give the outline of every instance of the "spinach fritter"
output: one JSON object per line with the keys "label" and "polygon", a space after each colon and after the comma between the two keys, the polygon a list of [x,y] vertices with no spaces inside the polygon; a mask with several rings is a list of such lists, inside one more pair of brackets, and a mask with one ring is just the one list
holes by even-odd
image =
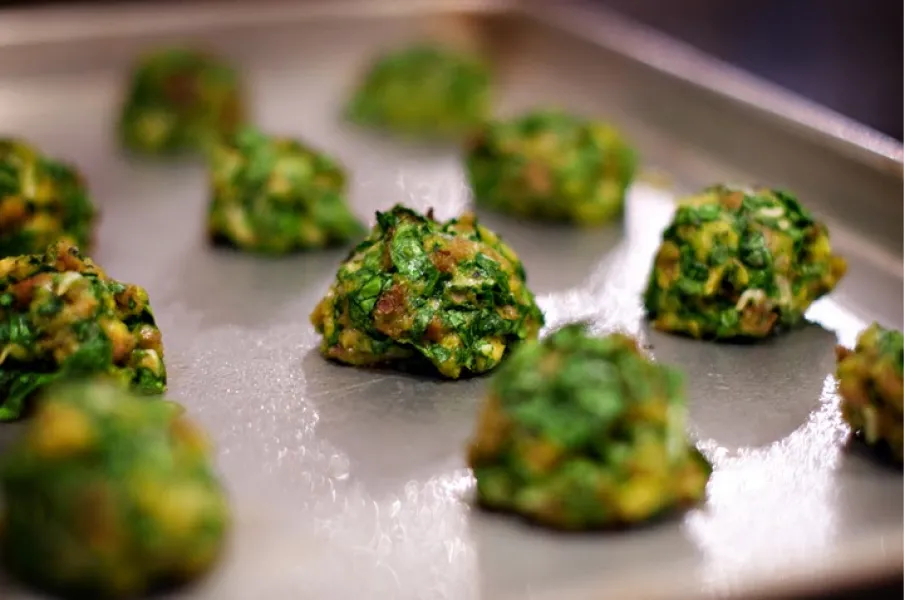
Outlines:
{"label": "spinach fritter", "polygon": [[269,254],[279,254],[346,243],[352,238],[363,236],[366,230],[355,217],[346,204],[346,173],[335,160],[292,139],[271,137],[253,129],[247,128],[217,145],[212,152],[210,170],[212,197],[208,212],[208,231],[212,240],[248,251]]}
{"label": "spinach fritter", "polygon": [[748,190],[723,186],[715,186],[680,202],[671,224],[665,230],[653,266],[644,298],[646,311],[657,329],[701,338],[721,340],[762,338],[799,324],[811,303],[833,290],[846,271],[846,260],[833,254],[825,225],[815,220],[791,193],[782,190],[756,189]]}
{"label": "spinach fritter", "polygon": [[420,43],[382,55],[372,63],[346,109],[347,118],[359,124],[379,128],[414,137],[441,138],[458,137],[466,134],[482,122],[489,112],[491,75],[489,66],[481,57],[469,51],[450,45],[435,43]]}
{"label": "spinach fritter", "polygon": [[227,500],[213,468],[208,441],[204,433],[185,417],[180,406],[172,402],[139,398],[116,384],[100,380],[59,383],[42,391],[33,419],[28,422],[24,433],[3,457],[0,475],[4,505],[4,523],[0,537],[4,562],[12,575],[37,588],[72,598],[134,598],[159,586],[189,581],[207,571],[219,557],[231,520]]}
{"label": "spinach fritter", "polygon": [[125,148],[137,153],[152,155],[170,155],[192,152],[205,152],[221,135],[233,133],[246,119],[243,88],[238,75],[232,67],[218,58],[206,53],[185,48],[167,48],[144,54],[136,63],[119,122],[120,141]]}
{"label": "spinach fritter", "polygon": [[166,389],[166,375],[161,335],[149,304],[147,292],[143,288],[111,279],[90,259],[81,255],[75,246],[67,242],[56,242],[43,253],[0,259],[0,421],[20,418],[29,396],[38,389],[63,377],[86,374],[107,374],[141,394],[159,394]]}
{"label": "spinach fritter", "polygon": [[842,399],[841,406],[842,415],[854,432],[859,433],[865,442],[872,446],[884,447],[899,464],[904,460],[904,398],[904,380],[901,373],[904,368],[904,335],[899,331],[883,328],[878,323],[874,323],[860,334],[853,351],[841,346],[836,347],[838,390]]}
{"label": "spinach fritter", "polygon": [[526,284],[526,274],[517,256],[498,236],[479,224],[472,213],[441,223],[398,204],[388,212],[377,212],[377,222],[369,237],[358,245],[339,269],[335,281],[311,315],[311,321],[322,337],[321,352],[325,357],[353,365],[392,365],[400,368],[419,370],[430,365],[444,377],[452,378],[489,371],[498,365],[508,350],[523,340],[535,339],[545,320]]}
{"label": "spinach fritter", "polygon": [[642,522],[673,509],[700,501],[713,468],[686,436],[684,378],[678,370],[649,361],[638,349],[635,339],[621,334],[592,338],[582,323],[565,326],[540,342],[522,344],[494,375],[467,458],[477,481],[478,503],[490,509],[516,513],[541,525],[568,530],[595,529]]}
{"label": "spinach fritter", "polygon": [[50,243],[63,239],[89,249],[91,241],[96,212],[81,175],[74,167],[44,155],[32,146],[20,140],[0,137],[0,257],[43,252]]}
{"label": "spinach fritter", "polygon": [[466,166],[476,203],[491,209],[530,219],[594,226],[611,221],[622,214],[627,189],[635,176],[636,156],[633,150],[612,126],[556,111],[546,110],[531,112],[513,119],[490,122],[468,143]]}

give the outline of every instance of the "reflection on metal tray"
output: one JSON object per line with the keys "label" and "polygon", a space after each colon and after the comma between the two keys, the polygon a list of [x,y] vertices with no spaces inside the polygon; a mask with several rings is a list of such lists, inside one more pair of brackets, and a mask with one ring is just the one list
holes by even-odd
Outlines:
{"label": "reflection on metal tray", "polygon": [[[833,385],[833,343],[848,343],[871,319],[902,327],[902,147],[883,137],[733,71],[611,15],[554,3],[411,2],[236,2],[215,10],[186,2],[162,12],[146,5],[96,9],[59,8],[6,14],[0,22],[0,130],[24,136],[81,166],[104,212],[95,257],[113,276],[147,286],[163,332],[171,374],[171,390],[213,434],[238,517],[233,545],[221,568],[203,584],[174,596],[222,600],[331,598],[625,598],[771,597],[900,573],[902,561],[902,476],[847,448]],[[501,112],[550,103],[614,120],[638,145],[647,168],[670,173],[670,186],[641,181],[632,189],[624,225],[590,232],[521,224],[495,215],[483,215],[521,254],[551,328],[575,318],[593,318],[600,328],[633,331],[652,344],[657,359],[681,365],[689,374],[692,431],[716,465],[706,505],[680,518],[626,534],[573,537],[553,535],[471,508],[472,481],[462,459],[485,380],[446,383],[335,366],[320,359],[307,316],[332,277],[342,250],[268,261],[210,249],[202,238],[206,179],[199,165],[130,162],[117,152],[111,129],[130,58],[142,47],[187,38],[208,44],[238,62],[250,80],[257,120],[266,129],[304,138],[342,157],[352,173],[352,204],[362,219],[401,200],[448,218],[471,201],[455,151],[405,146],[341,124],[337,110],[362,66],[378,50],[411,37],[453,12],[486,38],[499,65]],[[850,273],[836,293],[812,306],[812,325],[770,342],[745,347],[702,344],[650,332],[642,322],[638,294],[676,194],[721,179],[791,187],[830,224],[836,246],[850,261]],[[18,600],[34,597],[8,587],[2,597]],[[0,430],[0,440],[14,434],[15,426]]]}

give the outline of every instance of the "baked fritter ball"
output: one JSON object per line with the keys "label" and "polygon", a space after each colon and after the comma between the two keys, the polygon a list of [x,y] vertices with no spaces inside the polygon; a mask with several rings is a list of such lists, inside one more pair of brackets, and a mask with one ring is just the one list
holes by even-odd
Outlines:
{"label": "baked fritter ball", "polygon": [[0,257],[44,252],[48,245],[59,240],[66,240],[89,250],[96,217],[96,212],[82,176],[74,167],[44,155],[32,146],[20,140],[0,137]]}
{"label": "baked fritter ball", "polygon": [[672,221],[663,233],[644,297],[646,310],[655,328],[698,338],[721,340],[763,338],[802,323],[805,312],[814,301],[833,290],[846,271],[846,260],[833,253],[825,225],[815,220],[790,192],[760,188],[749,190],[716,185],[680,202]]}
{"label": "baked fritter ball", "polygon": [[904,335],[899,331],[885,328],[874,323],[861,333],[853,350],[840,346],[836,347],[838,390],[842,399],[841,406],[842,415],[854,432],[858,433],[867,444],[886,449],[894,460],[900,463],[904,460],[904,399],[904,381],[901,376],[904,365]]}
{"label": "baked fritter ball", "polygon": [[59,383],[44,390],[38,400],[34,418],[28,422],[23,436],[3,455],[0,476],[4,506],[4,518],[0,543],[6,568],[23,582],[67,598],[134,598],[157,587],[190,580],[209,570],[219,555],[231,522],[227,500],[215,473],[206,436],[184,416],[180,406],[168,401],[136,397],[116,384],[100,379]]}
{"label": "baked fritter ball", "polygon": [[233,133],[246,119],[244,92],[239,76],[233,67],[211,54],[185,48],[167,48],[146,53],[136,62],[119,120],[119,133],[121,144],[130,151],[141,154],[165,156],[186,153],[206,152],[221,136]]}
{"label": "baked fritter ball", "polygon": [[208,211],[208,232],[213,241],[251,252],[274,255],[338,245],[363,236],[367,231],[347,206],[345,170],[335,160],[292,139],[271,137],[253,129],[246,128],[215,146],[210,160],[211,200]]}
{"label": "baked fritter ball", "polygon": [[703,497],[712,467],[688,439],[685,430],[685,401],[683,376],[675,369],[652,362],[639,351],[635,339],[619,334],[592,338],[582,323],[565,326],[541,341],[522,345],[495,373],[468,452],[468,462],[477,480],[477,500],[486,508],[519,514],[531,521],[554,528],[570,530],[605,528],[640,523],[678,507],[694,504]]}
{"label": "baked fritter ball", "polygon": [[595,226],[611,221],[622,215],[627,189],[635,176],[636,154],[614,127],[558,111],[544,110],[531,112],[513,119],[489,122],[470,140],[465,158],[468,176],[477,205],[527,219],[567,223],[582,226]]}
{"label": "baked fritter ball", "polygon": [[424,42],[392,51],[380,56],[371,64],[346,108],[346,115],[352,122],[412,137],[437,138],[454,138],[466,135],[482,122],[489,113],[491,74],[488,64],[477,54],[451,44]]}
{"label": "baked fritter ball", "polygon": [[322,336],[321,351],[324,356],[347,364],[366,366],[389,365],[404,369],[421,370],[424,366],[447,378],[486,372],[496,367],[511,348],[524,340],[535,339],[545,320],[526,284],[526,274],[516,254],[495,234],[479,224],[471,213],[443,223],[399,205],[386,212],[377,212],[377,222],[369,237],[358,245],[339,268],[336,279],[310,317],[315,328]]}
{"label": "baked fritter ball", "polygon": [[160,394],[166,389],[166,374],[161,336],[150,307],[147,293],[143,288],[111,279],[90,259],[81,255],[75,246],[67,242],[56,242],[43,253],[0,259],[0,421],[20,418],[28,399],[36,390],[64,377],[91,374],[106,374],[140,394]]}

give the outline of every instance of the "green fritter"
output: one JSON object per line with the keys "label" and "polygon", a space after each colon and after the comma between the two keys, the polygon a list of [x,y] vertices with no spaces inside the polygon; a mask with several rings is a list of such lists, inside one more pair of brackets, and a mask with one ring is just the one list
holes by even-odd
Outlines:
{"label": "green fritter", "polygon": [[119,124],[120,141],[125,148],[135,153],[162,156],[189,153],[206,152],[221,136],[234,133],[247,119],[242,83],[235,70],[220,59],[204,52],[183,48],[168,48],[145,54],[137,61],[122,109]]}
{"label": "green fritter", "polygon": [[841,411],[845,420],[869,445],[887,449],[892,457],[900,464],[904,459],[904,399],[904,381],[901,376],[904,365],[904,336],[900,331],[888,329],[874,323],[860,334],[853,352],[842,346],[836,347],[838,390],[842,399]]}
{"label": "green fritter", "polygon": [[612,126],[556,111],[546,110],[531,112],[514,119],[491,122],[469,141],[466,157],[466,168],[476,203],[481,206],[527,219],[574,224],[580,226],[595,226],[614,220],[622,214],[627,190],[634,177],[637,159],[634,151]]}
{"label": "green fritter", "polygon": [[213,468],[209,443],[204,433],[185,417],[182,408],[173,402],[139,398],[116,384],[101,379],[62,382],[43,390],[34,413],[23,434],[3,456],[0,472],[4,509],[0,546],[7,570],[23,582],[66,598],[121,599],[138,597],[157,588],[190,581],[209,570],[221,553],[231,522],[228,500]]}
{"label": "green fritter", "polygon": [[217,145],[212,153],[210,168],[212,195],[208,213],[208,232],[214,243],[222,243],[247,251],[272,255],[344,244],[365,234],[366,230],[346,205],[346,173],[335,160],[292,139],[270,137],[254,129],[246,128]]}
{"label": "green fritter", "polygon": [[671,223],[664,231],[644,296],[645,308],[655,328],[696,338],[720,340],[736,340],[764,338],[800,324],[807,309],[814,301],[833,290],[846,271],[846,261],[832,252],[827,229],[790,192],[763,188],[750,190],[723,186],[714,186],[680,202]]}
{"label": "green fritter", "polygon": [[421,43],[388,53],[378,58],[370,67],[346,109],[347,117],[358,124],[387,130],[413,137],[440,138],[454,138],[466,135],[477,127],[489,114],[491,73],[487,63],[478,54],[454,46],[435,43]]}
{"label": "green fritter", "polygon": [[338,271],[335,282],[313,312],[310,320],[322,336],[321,351],[324,356],[346,364],[365,366],[392,366],[413,371],[434,370],[447,379],[486,372],[497,366],[509,350],[522,341],[536,338],[545,320],[526,284],[526,274],[516,254],[495,234],[479,224],[472,213],[442,223],[399,205],[386,212],[377,212],[377,222],[371,234],[353,250]]}
{"label": "green fritter", "polygon": [[17,419],[22,415],[29,397],[40,388],[64,377],[91,374],[106,374],[140,394],[160,394],[166,389],[166,374],[161,334],[156,325],[146,292],[143,288],[111,279],[90,259],[81,255],[77,247],[67,242],[58,242],[47,248],[46,253],[4,258],[0,262],[0,421]]}
{"label": "green fritter", "polygon": [[0,257],[43,252],[48,245],[58,240],[65,240],[85,248],[90,248],[96,212],[81,175],[74,167],[44,155],[27,143],[16,139],[0,138]]}
{"label": "green fritter", "polygon": [[540,342],[523,344],[494,375],[467,455],[477,481],[477,501],[486,508],[518,514],[533,522],[557,529],[582,530],[616,527],[640,523],[680,507],[692,505],[702,498],[713,467],[686,437],[684,379],[679,370],[653,362],[641,353],[634,338],[620,334],[592,338],[583,324],[566,325]]}

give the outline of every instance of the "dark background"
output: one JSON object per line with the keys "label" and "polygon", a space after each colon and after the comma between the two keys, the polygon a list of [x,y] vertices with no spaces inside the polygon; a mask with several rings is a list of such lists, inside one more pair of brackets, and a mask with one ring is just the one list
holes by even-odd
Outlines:
{"label": "dark background", "polygon": [[904,72],[902,37],[904,6],[903,0],[594,0],[683,40],[708,53],[763,77],[900,140],[902,136]]}

